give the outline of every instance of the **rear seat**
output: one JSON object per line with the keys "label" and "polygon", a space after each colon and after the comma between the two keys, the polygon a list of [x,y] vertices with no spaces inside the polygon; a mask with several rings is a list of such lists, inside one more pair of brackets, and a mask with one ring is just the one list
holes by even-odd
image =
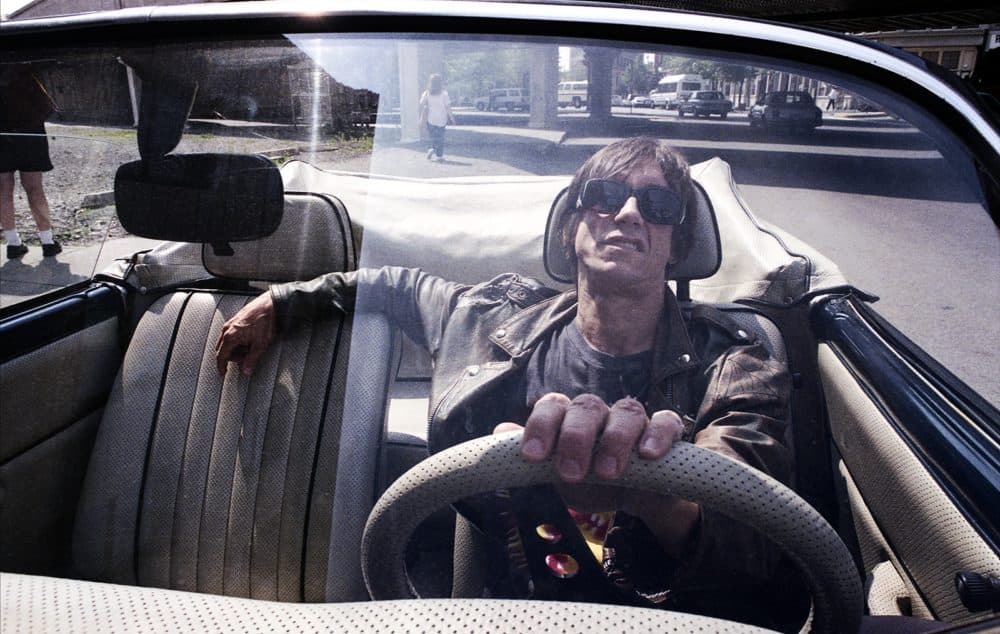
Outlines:
{"label": "rear seat", "polygon": [[[374,500],[385,407],[385,383],[392,357],[392,332],[380,316],[362,316],[306,324],[277,339],[249,379],[232,368],[223,379],[215,368],[214,347],[224,322],[256,295],[208,290],[177,290],[163,295],[145,311],[131,339],[99,429],[78,510],[73,541],[74,566],[80,577],[93,580],[282,601],[358,600],[366,598],[357,552],[364,521]],[[218,258],[207,245],[203,250],[204,266],[217,277],[272,282],[311,278],[326,271],[354,269],[356,260],[349,216],[338,199],[314,195],[286,194],[284,219],[275,234],[254,242],[233,244],[235,256]]]}

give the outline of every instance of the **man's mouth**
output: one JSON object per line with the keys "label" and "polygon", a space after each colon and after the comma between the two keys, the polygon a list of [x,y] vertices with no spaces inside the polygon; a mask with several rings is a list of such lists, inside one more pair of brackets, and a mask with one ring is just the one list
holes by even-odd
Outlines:
{"label": "man's mouth", "polygon": [[641,252],[645,251],[644,245],[641,240],[617,236],[619,237],[608,237],[601,242],[605,245]]}

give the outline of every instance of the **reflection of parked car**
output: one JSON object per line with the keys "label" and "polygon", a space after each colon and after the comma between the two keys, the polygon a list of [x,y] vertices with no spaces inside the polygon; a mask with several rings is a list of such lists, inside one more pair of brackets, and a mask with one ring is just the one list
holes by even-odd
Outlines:
{"label": "reflection of parked car", "polygon": [[477,98],[475,104],[478,111],[503,109],[508,110],[527,110],[529,107],[529,92],[518,88],[509,88],[507,89],[495,89],[491,90],[489,96]]}
{"label": "reflection of parked car", "polygon": [[691,96],[687,101],[683,102],[678,105],[678,116],[682,117],[686,114],[693,114],[697,117],[707,117],[713,114],[719,115],[724,119],[732,108],[732,102],[724,97],[722,93],[718,91],[698,91]]}
{"label": "reflection of parked car", "polygon": [[768,93],[751,108],[748,116],[750,127],[779,128],[803,131],[811,131],[822,124],[822,112],[815,104],[813,97],[809,93],[802,91],[782,91]]}

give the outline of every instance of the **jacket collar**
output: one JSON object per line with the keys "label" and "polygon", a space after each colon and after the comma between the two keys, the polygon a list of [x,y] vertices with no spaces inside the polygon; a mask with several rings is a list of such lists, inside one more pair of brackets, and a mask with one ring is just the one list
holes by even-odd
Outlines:
{"label": "jacket collar", "polygon": [[[575,317],[577,309],[577,291],[573,289],[549,298],[518,312],[489,334],[489,339],[514,358],[532,352],[540,340]],[[654,383],[668,376],[697,366],[700,360],[695,353],[686,328],[681,311],[675,296],[668,286],[664,295],[664,305],[654,344]]]}

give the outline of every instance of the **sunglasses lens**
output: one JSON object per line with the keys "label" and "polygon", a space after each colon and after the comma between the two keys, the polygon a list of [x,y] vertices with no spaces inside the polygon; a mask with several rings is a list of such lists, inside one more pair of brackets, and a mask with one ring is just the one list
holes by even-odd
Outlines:
{"label": "sunglasses lens", "polygon": [[592,179],[585,182],[580,195],[580,206],[586,209],[592,209],[604,212],[617,212],[624,206],[630,196],[635,195],[638,201],[641,214],[647,221],[657,224],[678,224],[683,221],[684,215],[680,198],[676,193],[666,188],[655,186],[633,191],[624,184],[616,181]]}
{"label": "sunglasses lens", "polygon": [[644,190],[639,198],[642,215],[649,221],[658,224],[678,224],[683,220],[683,216],[680,198],[675,192],[661,187],[652,187]]}
{"label": "sunglasses lens", "polygon": [[617,211],[623,206],[628,197],[628,189],[621,184],[611,181],[592,179],[585,183],[581,196],[581,203],[584,208],[596,209],[604,211]]}

